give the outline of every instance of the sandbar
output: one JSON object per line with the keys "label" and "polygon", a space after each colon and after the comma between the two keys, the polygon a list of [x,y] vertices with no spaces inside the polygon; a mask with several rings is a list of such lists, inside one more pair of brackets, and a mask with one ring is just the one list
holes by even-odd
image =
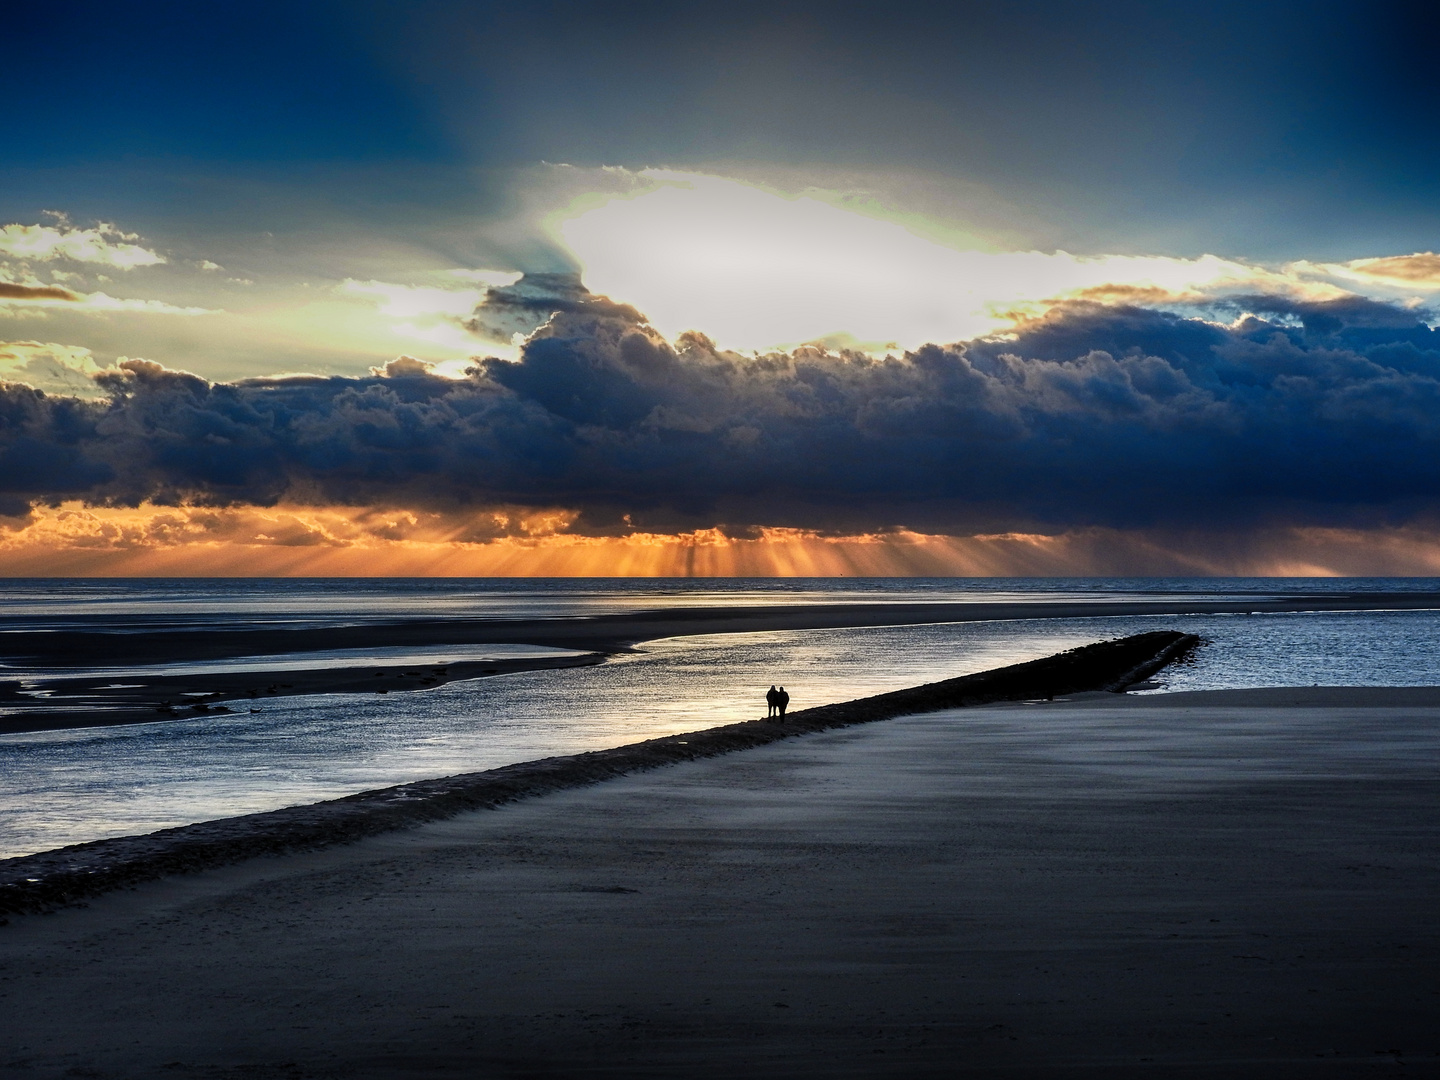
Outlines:
{"label": "sandbar", "polygon": [[374,663],[361,666],[324,666],[227,672],[172,673],[164,668],[125,676],[102,675],[30,677],[22,685],[32,691],[39,689],[45,697],[28,696],[19,680],[0,680],[0,734],[152,722],[217,713],[252,711],[271,698],[315,694],[350,693],[390,694],[425,690],[454,681],[479,679],[523,671],[592,666],[605,660],[603,653],[517,658],[500,658],[441,663]]}

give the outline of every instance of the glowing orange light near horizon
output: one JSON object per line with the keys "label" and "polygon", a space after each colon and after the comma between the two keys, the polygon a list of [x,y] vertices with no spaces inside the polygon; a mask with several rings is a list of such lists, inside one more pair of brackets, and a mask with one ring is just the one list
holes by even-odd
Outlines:
{"label": "glowing orange light near horizon", "polygon": [[573,510],[504,507],[450,514],[414,509],[332,506],[91,508],[72,503],[36,509],[29,521],[12,520],[0,534],[0,560],[12,576],[299,576],[572,577],[1131,576],[1167,575],[1342,576],[1440,574],[1440,531],[1416,527],[1375,529],[1282,527],[1245,534],[1157,534],[1101,528],[1076,529],[1052,534],[1033,532],[949,535],[900,530],[834,536],[794,528],[763,528],[739,538],[716,528],[673,534],[643,532],[597,537],[569,533]]}

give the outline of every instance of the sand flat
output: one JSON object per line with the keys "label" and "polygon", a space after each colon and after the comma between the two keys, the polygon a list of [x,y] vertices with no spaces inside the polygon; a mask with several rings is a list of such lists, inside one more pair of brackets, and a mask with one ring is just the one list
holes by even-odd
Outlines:
{"label": "sand flat", "polygon": [[0,1073],[12,1076],[300,1076],[1258,1076],[1440,1075],[1440,691],[1300,691],[1246,691],[984,707],[890,720],[653,771],[308,855],[263,860],[99,899],[88,909],[15,919],[0,931]]}

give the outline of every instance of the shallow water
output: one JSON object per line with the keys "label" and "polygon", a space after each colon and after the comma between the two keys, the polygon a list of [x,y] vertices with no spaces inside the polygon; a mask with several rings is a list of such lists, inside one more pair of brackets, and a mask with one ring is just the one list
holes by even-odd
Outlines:
{"label": "shallow water", "polygon": [[1304,592],[1429,590],[1439,579],[1088,578],[722,579],[283,579],[0,579],[0,632],[77,627],[193,627],[326,626],[418,616],[495,617],[599,615],[660,608],[885,602],[1038,602],[1048,600],[1118,599],[1159,594],[1204,597],[1258,596]]}
{"label": "shallow water", "polygon": [[[391,695],[324,695],[263,700],[258,710],[126,726],[0,736],[0,856],[322,799],[401,782],[613,745],[763,715],[763,691],[773,682],[787,686],[795,709],[877,693],[1030,659],[1088,642],[1160,628],[1196,632],[1211,641],[1194,663],[1165,675],[1169,690],[1275,685],[1424,685],[1440,683],[1440,612],[1416,611],[1229,616],[1050,619],[686,637],[656,641],[597,667],[520,673]],[[976,598],[1104,598],[1166,591],[1201,596],[1370,588],[1379,591],[1436,588],[1436,582],[1154,581],[1040,581],[1027,593],[1018,581],[579,583],[458,583],[453,610],[467,614],[556,614],[708,604]],[[157,583],[74,582],[4,587],[23,601],[0,624],[107,623],[119,629],[136,616],[210,623],[248,609],[255,621],[370,619],[436,611],[446,583],[274,583],[187,583],[172,597]],[[48,588],[58,609],[41,602]]]}
{"label": "shallow water", "polygon": [[[88,668],[88,674],[104,677],[126,677],[168,675],[234,674],[254,672],[315,671],[402,664],[422,667],[504,660],[541,659],[587,655],[580,650],[521,644],[486,644],[467,646],[403,646],[300,651],[284,654],[232,657],[203,661]],[[73,674],[68,667],[64,674]]]}

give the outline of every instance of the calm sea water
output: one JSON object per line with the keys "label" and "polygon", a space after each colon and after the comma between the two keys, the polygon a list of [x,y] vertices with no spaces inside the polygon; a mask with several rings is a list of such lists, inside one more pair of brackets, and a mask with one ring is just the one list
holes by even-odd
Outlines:
{"label": "calm sea water", "polygon": [[[1166,674],[1166,690],[1277,685],[1440,685],[1440,611],[1046,619],[675,638],[655,641],[595,668],[521,673],[393,695],[323,695],[263,700],[258,711],[134,725],[0,736],[0,857],[327,798],[391,784],[618,744],[762,715],[764,690],[773,682],[787,686],[795,709],[877,693],[1047,655],[1083,643],[1164,627],[1198,633],[1210,641],[1195,664]],[[1434,590],[1436,579],[1123,579],[429,580],[0,581],[0,633],[83,627],[123,631],[162,626],[334,625],[445,613],[468,616],[577,615],[663,608],[825,602],[1110,600],[1135,595],[1262,596],[1297,592]]]}

